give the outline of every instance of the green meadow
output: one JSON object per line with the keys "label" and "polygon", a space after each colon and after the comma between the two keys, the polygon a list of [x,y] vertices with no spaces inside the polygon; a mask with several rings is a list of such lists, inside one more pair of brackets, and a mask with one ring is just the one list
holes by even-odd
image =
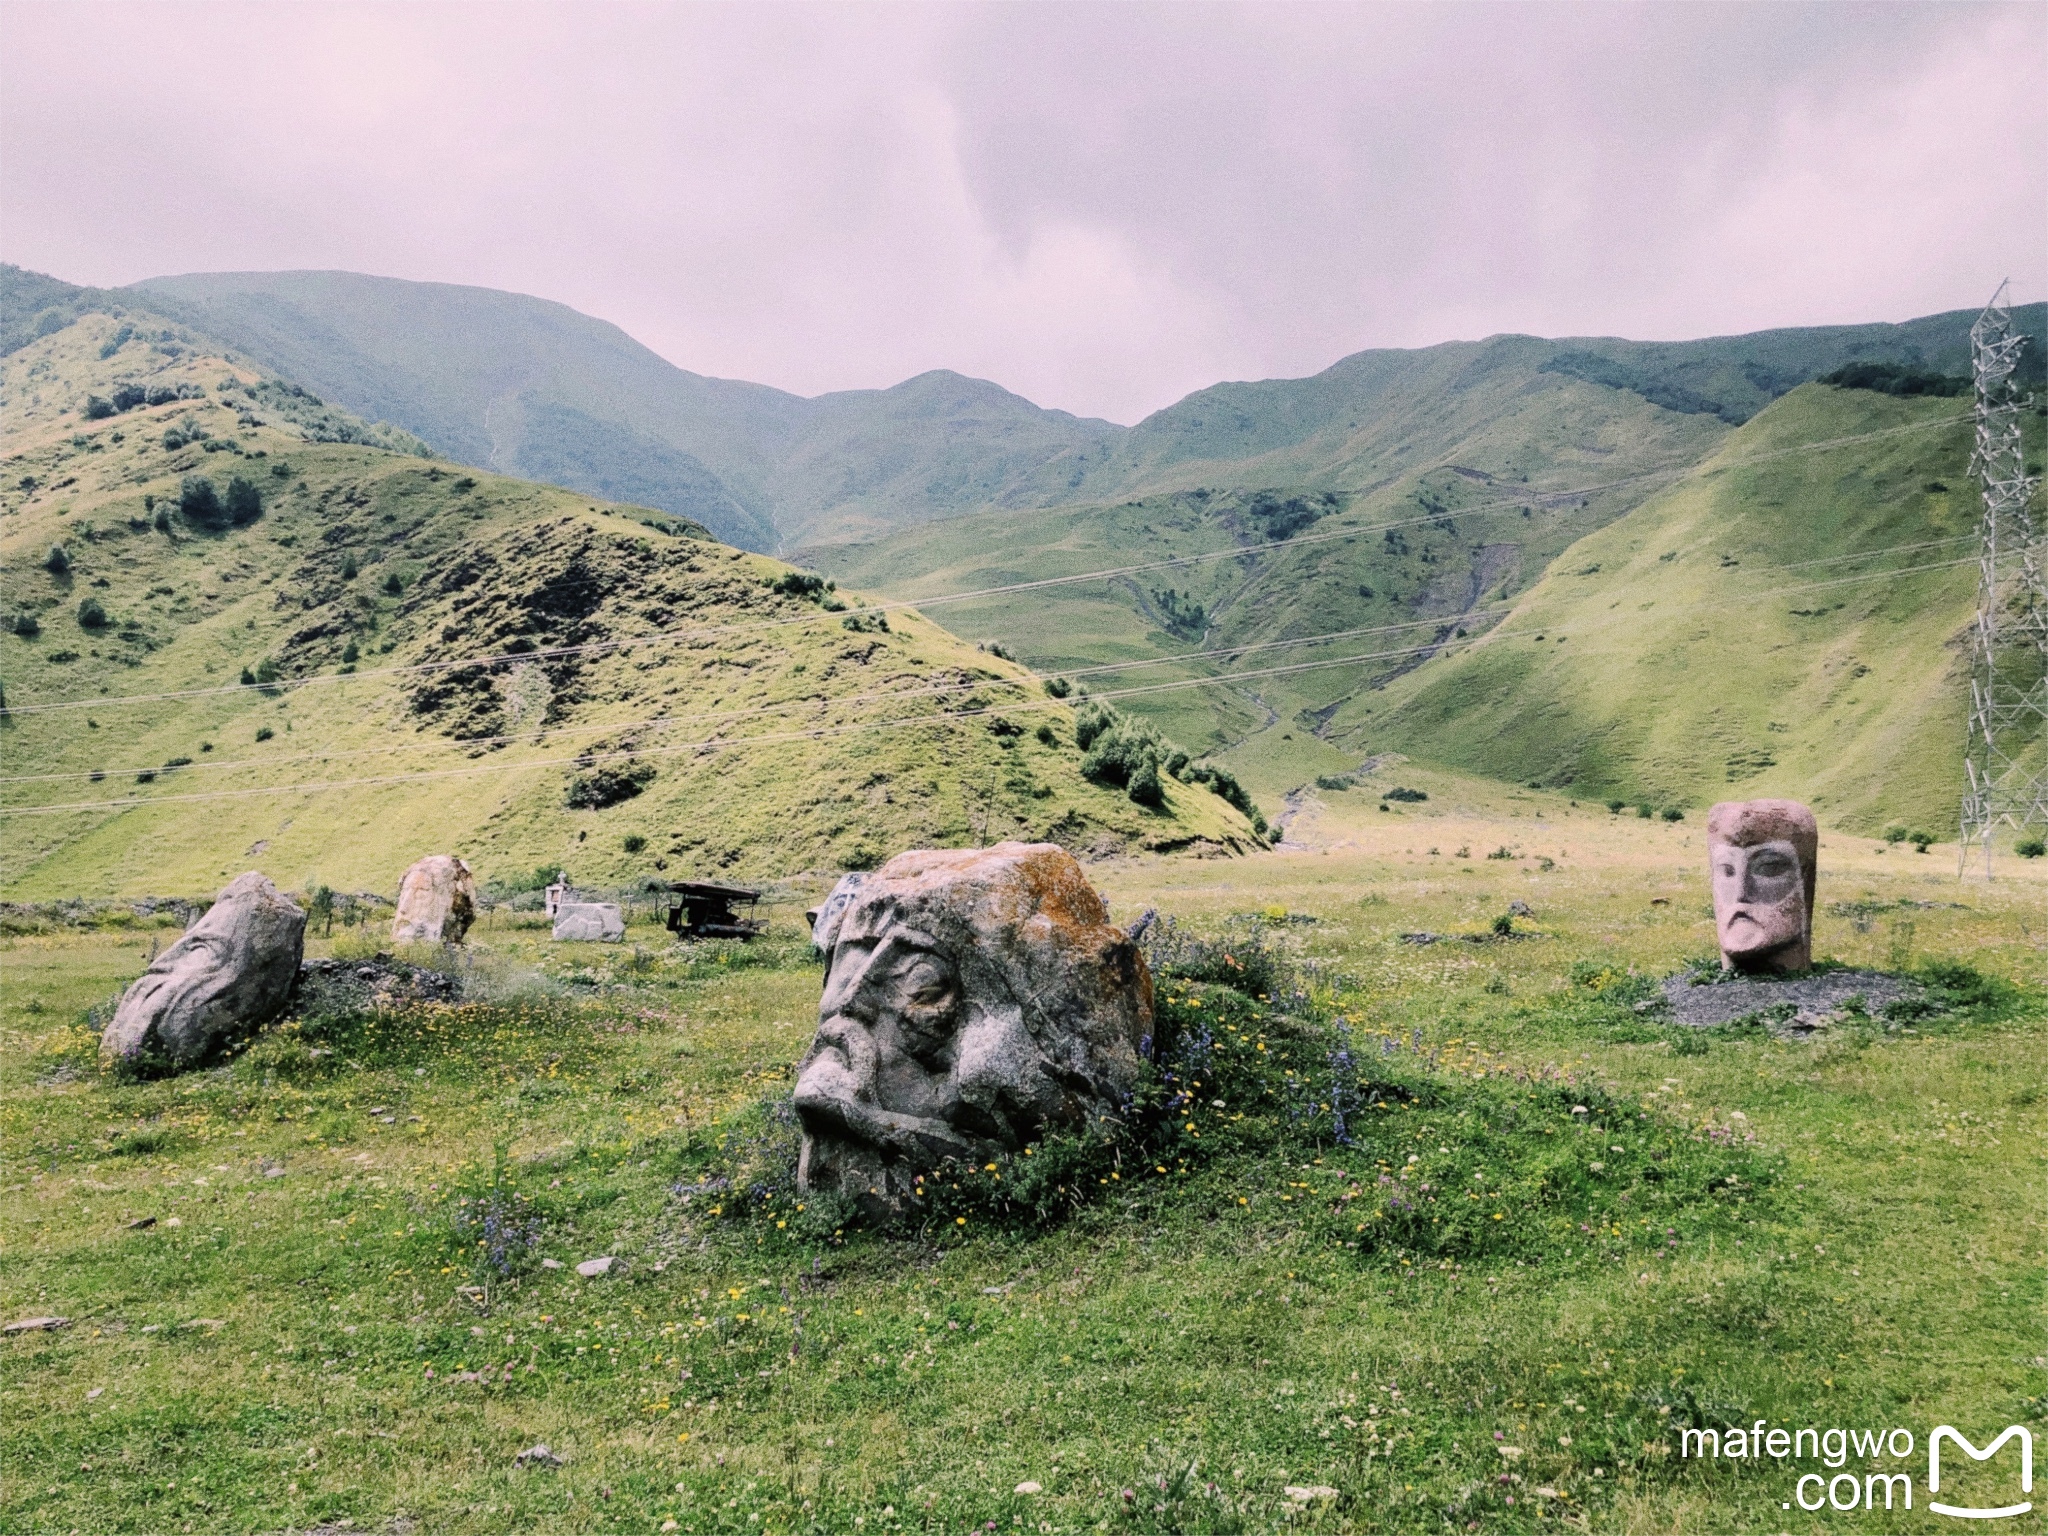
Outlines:
{"label": "green meadow", "polygon": [[[215,1071],[126,1083],[97,1070],[92,1027],[169,930],[130,917],[83,927],[18,911],[0,948],[5,1316],[71,1319],[5,1342],[3,1524],[24,1531],[1644,1531],[1841,1530],[1840,1517],[1788,1508],[1799,1465],[1680,1457],[1677,1430],[1702,1424],[1882,1428],[2042,1426],[2042,869],[2009,863],[1997,884],[1956,882],[1952,851],[1826,836],[1817,953],[1926,977],[1945,1005],[1912,1019],[1847,1020],[1802,1043],[1747,1026],[1680,1035],[1635,1008],[1652,979],[1713,952],[1697,820],[1653,821],[1409,766],[1299,803],[1287,850],[1227,859],[1119,858],[1090,867],[1122,922],[1149,905],[1208,941],[1159,978],[1165,1085],[1142,1128],[1111,1147],[1032,1149],[1062,1164],[953,1171],[920,1221],[878,1233],[799,1206],[783,1099],[814,1022],[820,971],[800,936],[802,885],[788,887],[756,946],[680,946],[640,925],[619,946],[565,945],[503,910],[471,934],[464,1002],[281,1024]],[[1991,1468],[1944,1469],[1944,1497],[1997,1494]],[[1924,1509],[1855,1517],[1907,1532],[1945,1524]],[[366,956],[376,939],[338,928],[310,950]],[[544,1443],[560,1465],[518,1463]]]}

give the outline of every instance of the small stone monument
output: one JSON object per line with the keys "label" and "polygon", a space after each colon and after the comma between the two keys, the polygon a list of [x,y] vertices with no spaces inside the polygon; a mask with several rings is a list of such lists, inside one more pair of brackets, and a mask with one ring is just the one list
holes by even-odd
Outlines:
{"label": "small stone monument", "polygon": [[126,991],[103,1034],[101,1049],[105,1058],[134,1067],[162,1067],[177,1071],[203,1063],[225,1045],[253,1031],[283,1008],[297,979],[303,948],[306,914],[261,873],[249,871],[225,887],[205,914],[150,964],[144,975]]}
{"label": "small stone monument", "polygon": [[556,940],[614,942],[624,939],[625,927],[622,908],[618,904],[564,901],[555,908],[552,936]]}
{"label": "small stone monument", "polygon": [[1141,1044],[1154,1028],[1150,973],[1134,942],[1109,923],[1103,902],[1071,855],[1055,845],[1006,842],[987,849],[907,852],[865,877],[826,934],[826,971],[818,1031],[798,1070],[794,1101],[802,1128],[799,1187],[840,1193],[877,1215],[902,1209],[918,1176],[949,1158],[974,1161],[1019,1148],[1053,1128],[1075,1129],[1118,1112],[1138,1077]]}
{"label": "small stone monument", "polygon": [[402,879],[391,933],[395,942],[461,943],[475,918],[477,892],[472,870],[462,859],[448,855],[427,855],[410,867]]}
{"label": "small stone monument", "polygon": [[1814,813],[1804,805],[1790,800],[1757,800],[1714,804],[1707,818],[1707,840],[1717,937],[1724,970],[1791,973],[1810,970],[1812,918],[1816,886],[1818,832]]}

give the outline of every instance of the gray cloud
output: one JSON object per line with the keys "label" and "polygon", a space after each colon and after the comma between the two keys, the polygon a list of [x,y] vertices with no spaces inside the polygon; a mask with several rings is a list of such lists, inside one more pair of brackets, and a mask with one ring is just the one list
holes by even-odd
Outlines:
{"label": "gray cloud", "polygon": [[816,393],[946,367],[993,378],[1043,403],[1128,421],[1214,379],[1311,372],[1349,351],[1509,330],[1675,337],[1793,324],[1896,318],[1978,302],[2008,273],[2028,299],[2048,291],[2048,9],[2037,5],[880,7],[70,5],[17,2],[0,10],[0,253],[26,265],[101,284],[184,270],[336,267],[537,292],[613,320],[682,366]]}

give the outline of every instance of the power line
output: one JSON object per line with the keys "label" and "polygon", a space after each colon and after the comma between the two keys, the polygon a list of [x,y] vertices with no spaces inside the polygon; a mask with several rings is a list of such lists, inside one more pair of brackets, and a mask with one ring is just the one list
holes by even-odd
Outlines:
{"label": "power line", "polygon": [[[1519,510],[1534,504],[1584,498],[1652,479],[1678,480],[1697,473],[1710,474],[1807,452],[1820,452],[1952,424],[1969,419],[1957,416],[1812,442],[1711,465],[1697,463],[1646,471],[1594,485],[1550,491],[1530,490],[1514,498],[1480,502],[1404,519],[1344,527],[1147,562],[951,593],[866,604],[855,612],[870,614],[915,610],[1220,561],[1279,550],[1339,541],[1467,516]],[[118,696],[91,696],[11,705],[11,713],[18,715],[252,693],[270,694],[309,687],[553,659],[629,649],[638,645],[723,634],[756,633],[846,616],[823,610],[779,619],[679,628],[578,645],[496,653],[258,683]]]}

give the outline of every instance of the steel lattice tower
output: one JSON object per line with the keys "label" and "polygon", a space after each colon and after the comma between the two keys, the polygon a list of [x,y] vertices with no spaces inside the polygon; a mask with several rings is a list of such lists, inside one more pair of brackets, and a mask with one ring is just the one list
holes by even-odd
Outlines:
{"label": "steel lattice tower", "polygon": [[1972,632],[1971,690],[1960,828],[1959,874],[1968,870],[1973,853],[1980,854],[1984,876],[1990,878],[1993,834],[1999,827],[2048,829],[2048,584],[2048,550],[2031,500],[2039,482],[2027,476],[2020,425],[2029,401],[2013,380],[2027,338],[2012,327],[2004,283],[1971,330],[1975,392],[1975,445],[1971,465],[1982,493],[1978,609]]}

